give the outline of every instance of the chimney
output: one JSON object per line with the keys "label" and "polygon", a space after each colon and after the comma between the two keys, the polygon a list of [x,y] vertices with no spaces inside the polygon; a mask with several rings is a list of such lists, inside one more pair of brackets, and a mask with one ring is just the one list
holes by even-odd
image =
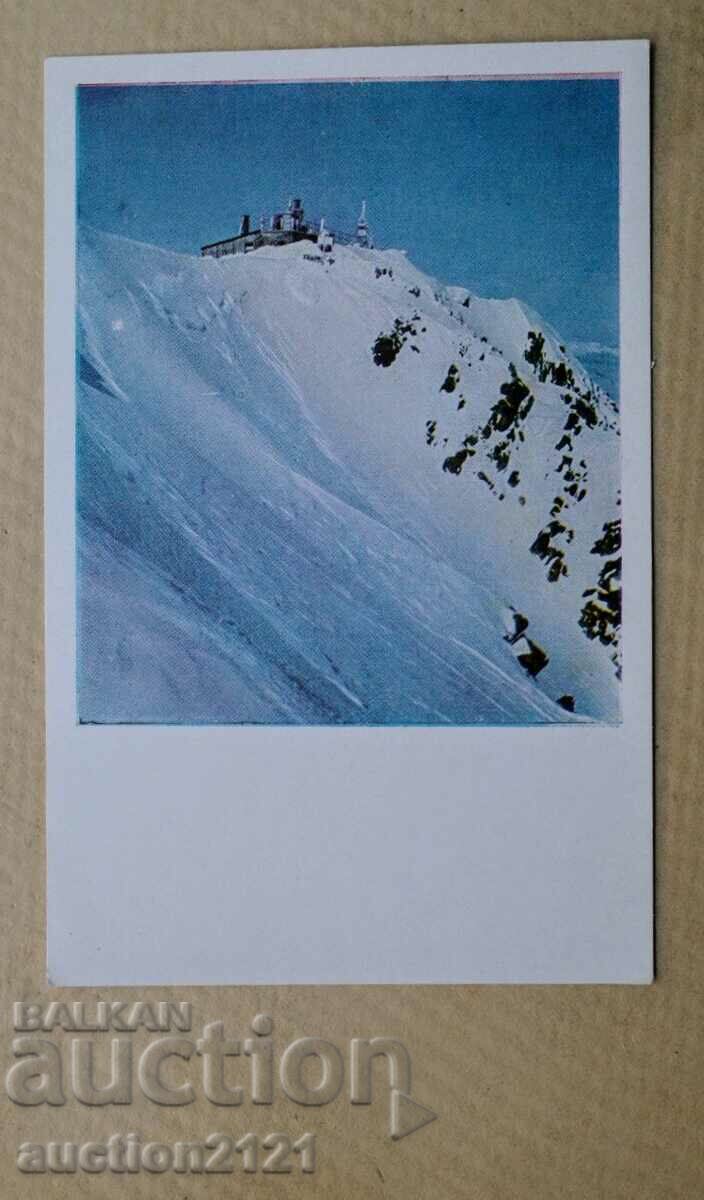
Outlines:
{"label": "chimney", "polygon": [[244,236],[250,233],[250,214],[244,214],[241,219],[241,224],[239,234],[239,236]]}

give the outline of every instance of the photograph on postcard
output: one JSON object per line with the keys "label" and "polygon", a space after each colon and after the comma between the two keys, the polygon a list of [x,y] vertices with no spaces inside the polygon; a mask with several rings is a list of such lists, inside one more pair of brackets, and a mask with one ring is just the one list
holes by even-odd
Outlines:
{"label": "photograph on postcard", "polygon": [[619,349],[619,81],[616,75],[91,85],[77,87],[76,274],[76,476],[77,714],[81,724],[434,725],[618,724],[621,719],[621,487]]}

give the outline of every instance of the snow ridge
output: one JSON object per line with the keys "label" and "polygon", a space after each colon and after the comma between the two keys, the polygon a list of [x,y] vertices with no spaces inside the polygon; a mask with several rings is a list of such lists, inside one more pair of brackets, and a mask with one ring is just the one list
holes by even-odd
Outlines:
{"label": "snow ridge", "polygon": [[620,570],[618,409],[561,346],[559,336],[519,301],[486,300],[428,278],[400,252],[339,245],[327,256],[303,242],[218,260],[178,255],[85,228],[80,231],[78,278],[80,374],[78,393],[79,716],[90,722],[335,724],[522,724],[619,720]]}

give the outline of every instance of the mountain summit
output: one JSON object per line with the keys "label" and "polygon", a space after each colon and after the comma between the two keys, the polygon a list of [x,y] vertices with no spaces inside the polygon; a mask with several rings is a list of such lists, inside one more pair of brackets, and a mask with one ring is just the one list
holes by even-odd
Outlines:
{"label": "mountain summit", "polygon": [[559,336],[518,300],[486,300],[428,278],[401,251],[299,242],[220,259],[179,255],[84,228],[79,236],[78,543],[78,684],[80,720],[90,722],[334,724],[521,724],[619,720],[620,530],[618,409],[560,344]]}

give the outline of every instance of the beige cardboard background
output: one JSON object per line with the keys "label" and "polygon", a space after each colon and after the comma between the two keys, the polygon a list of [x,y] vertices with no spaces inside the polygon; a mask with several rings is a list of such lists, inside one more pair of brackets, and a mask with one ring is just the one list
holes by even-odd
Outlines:
{"label": "beige cardboard background", "polygon": [[[4,1071],[11,1060],[11,1001],[45,995],[43,930],[42,425],[42,61],[45,55],[459,41],[650,37],[654,44],[655,467],[657,586],[657,983],[649,988],[376,988],[176,989],[173,997],[193,1000],[195,1023],[222,1018],[237,1037],[257,1010],[273,1014],[278,1045],[307,1033],[345,1044],[351,1036],[390,1033],[404,1039],[413,1056],[417,1098],[436,1109],[441,1120],[398,1144],[388,1140],[386,1103],[353,1109],[342,1096],[325,1110],[306,1110],[278,1100],[272,1109],[215,1110],[203,1101],[184,1109],[163,1109],[144,1102],[128,1109],[18,1108],[4,1099],[0,1124],[0,1197],[131,1195],[179,1200],[240,1195],[466,1200],[694,1200],[704,1194],[704,1062],[703,813],[699,784],[704,707],[702,638],[697,619],[704,579],[699,491],[704,430],[704,338],[700,332],[704,155],[704,35],[697,0],[519,0],[359,3],[343,7],[312,0],[252,4],[239,0],[0,0],[1,190],[0,295],[0,746],[2,981],[0,1008]],[[319,1133],[319,1165],[315,1176],[21,1176],[14,1165],[20,1141],[83,1139],[133,1129],[154,1140],[201,1137],[217,1129]],[[76,989],[51,996],[94,999],[96,994]],[[111,999],[138,993],[112,990]]]}

